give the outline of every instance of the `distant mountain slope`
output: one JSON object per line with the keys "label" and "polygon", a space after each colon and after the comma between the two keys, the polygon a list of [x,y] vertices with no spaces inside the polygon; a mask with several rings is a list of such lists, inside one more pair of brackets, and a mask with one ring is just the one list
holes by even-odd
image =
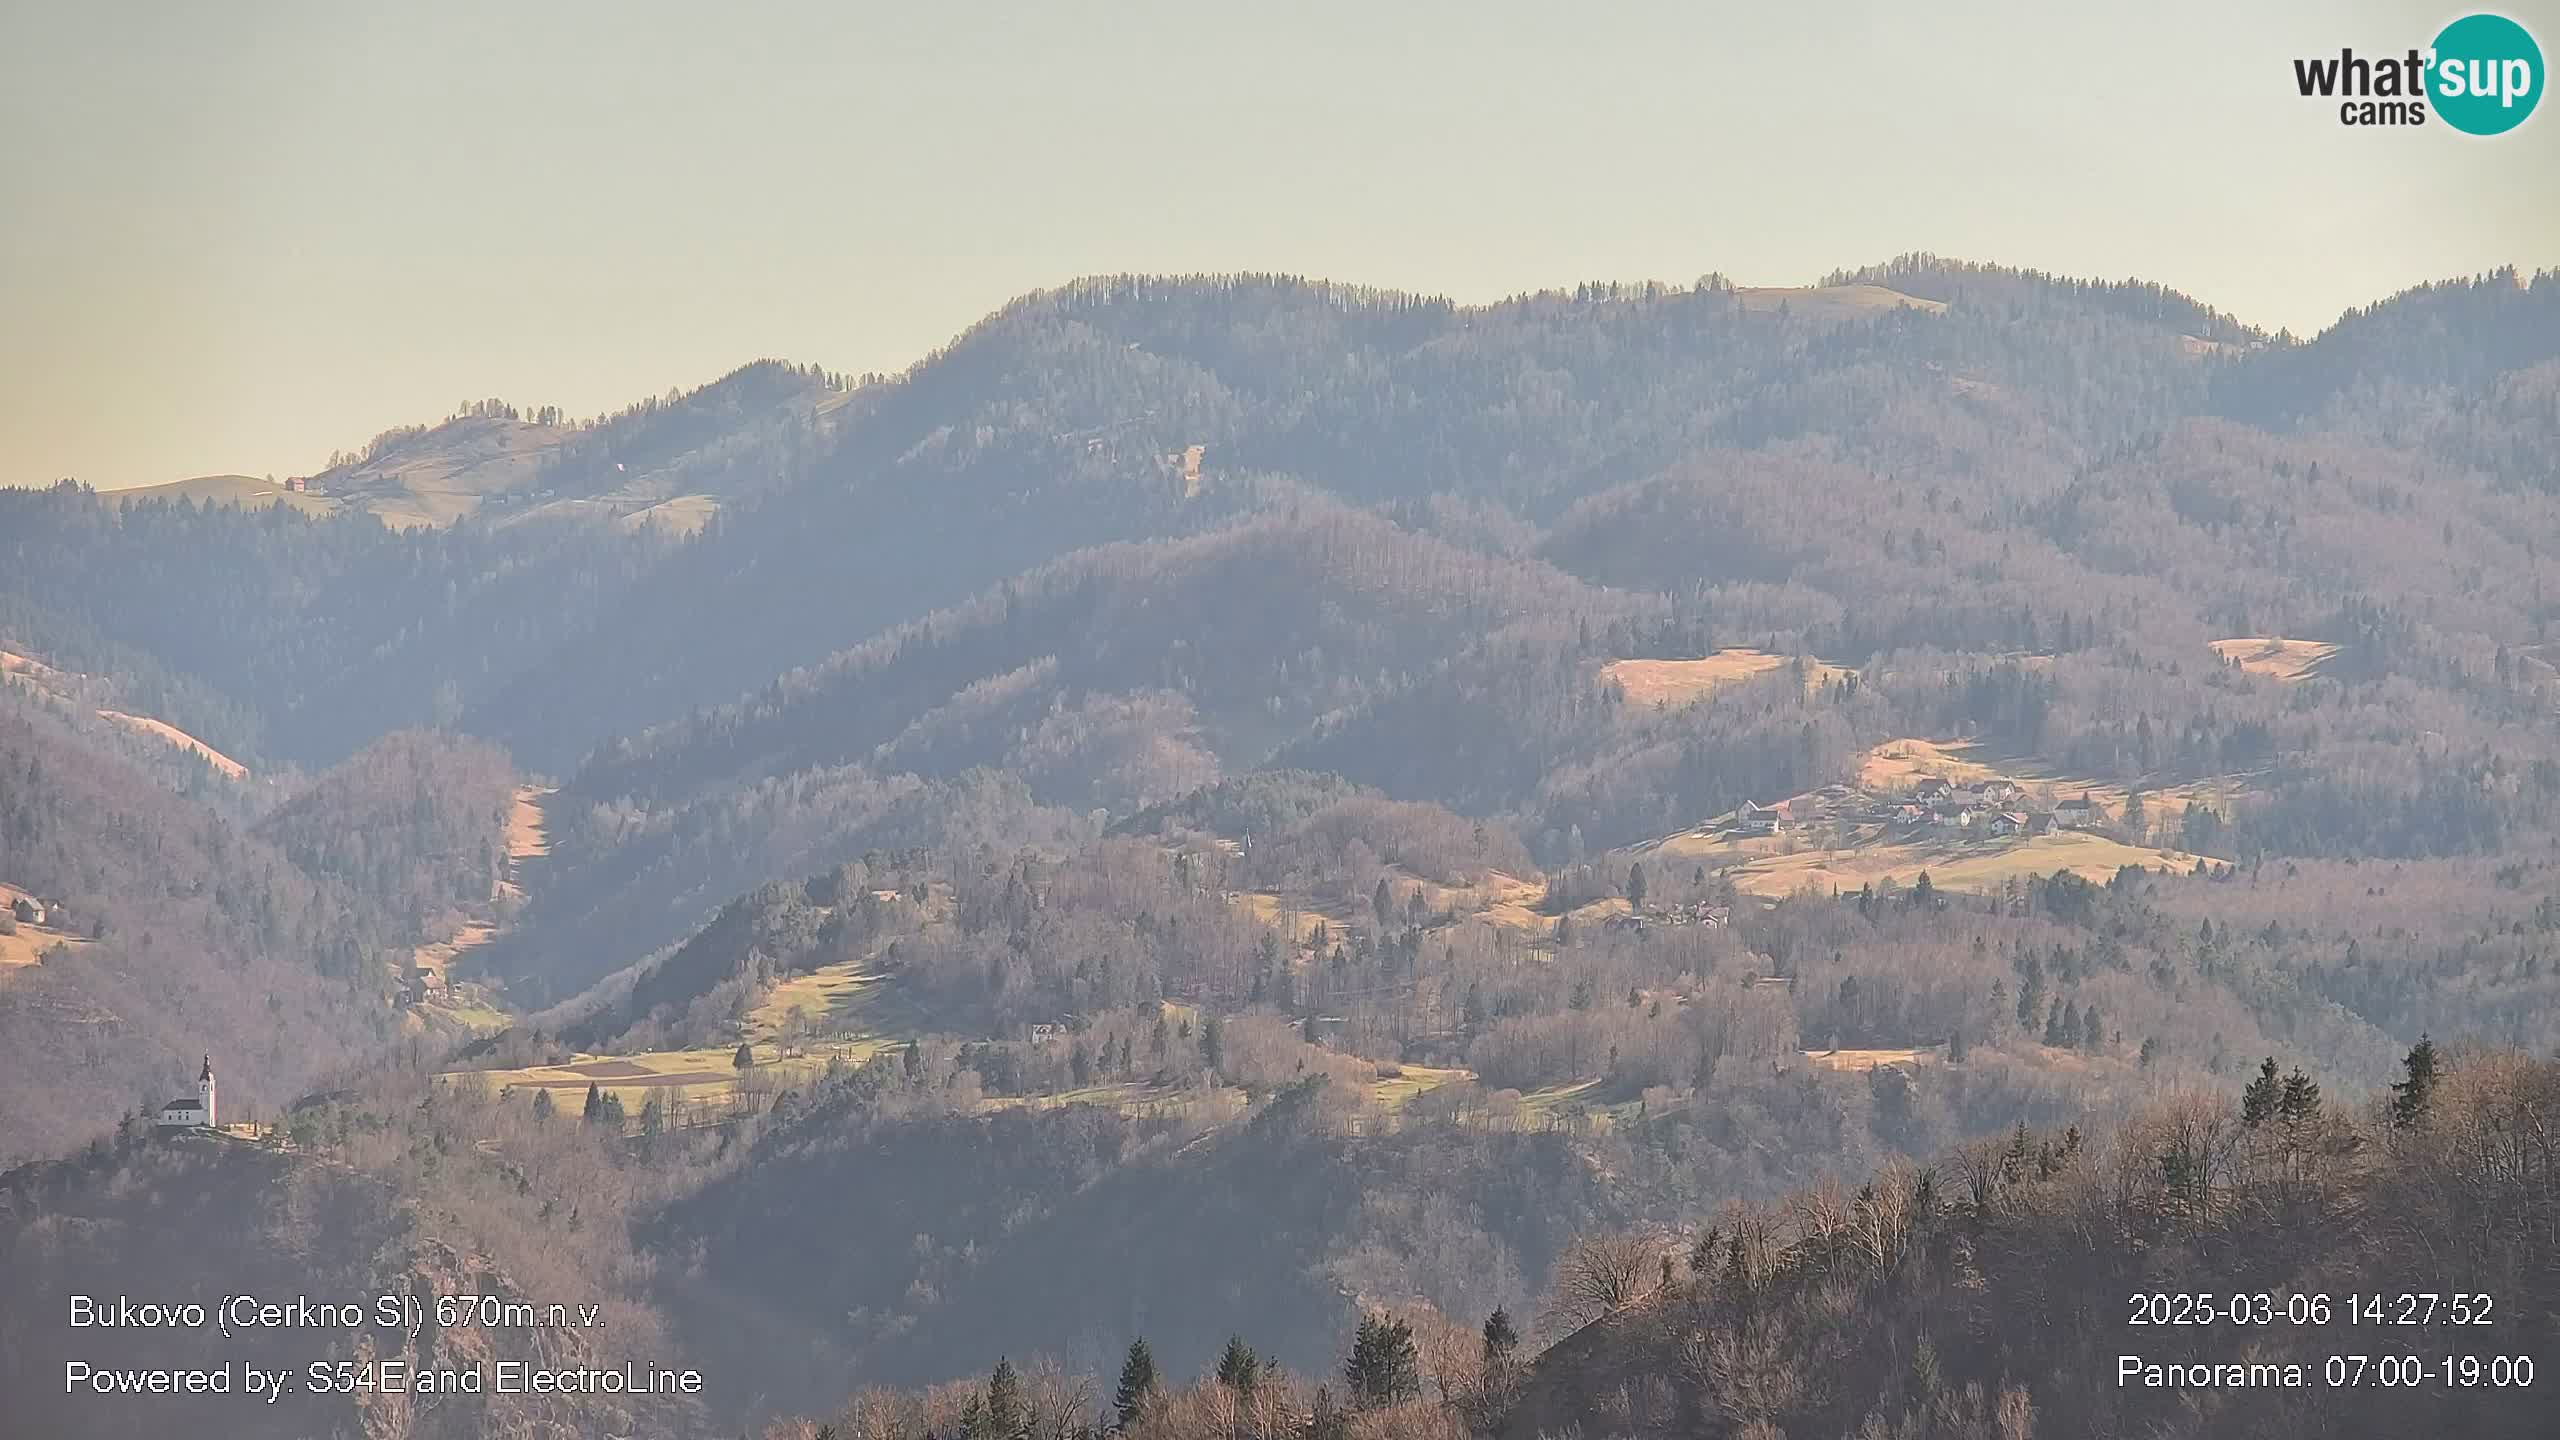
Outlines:
{"label": "distant mountain slope", "polygon": [[[1174,692],[1198,715],[1209,747],[1229,763],[1249,766],[1297,731],[1398,674],[1429,668],[1512,624],[1573,616],[1612,618],[1631,602],[1596,591],[1536,561],[1498,560],[1400,529],[1376,516],[1312,498],[1188,540],[1095,548],[1026,574],[965,605],[888,632],[737,704],[607,746],[563,791],[584,802],[679,797],[707,784],[750,780],[843,760],[940,754],[934,770],[1006,762],[1017,732],[1067,695],[1163,690]],[[932,734],[959,722],[947,709],[974,687],[1046,663],[1026,710],[976,746]]]}
{"label": "distant mountain slope", "polygon": [[2547,495],[2560,490],[2560,269],[2525,274],[2511,267],[2476,277],[2420,286],[2348,314],[2306,344],[2265,347],[2215,367],[2213,404],[2225,414],[2279,429],[2332,429],[2491,473],[2510,486]]}
{"label": "distant mountain slope", "polygon": [[395,941],[343,892],[300,872],[275,849],[70,734],[41,710],[0,700],[0,879],[47,901],[49,927],[84,941],[43,963],[0,973],[0,1154],[44,1153],[94,1134],[127,1110],[167,1098],[207,1051],[222,1056],[226,1102],[272,1113],[328,1068],[355,1060],[389,1032],[391,979],[382,948]]}
{"label": "distant mountain slope", "polygon": [[439,424],[385,431],[357,454],[340,457],[308,483],[320,501],[365,511],[396,527],[448,525],[471,515],[504,520],[574,514],[630,517],[684,495],[711,505],[776,483],[793,473],[802,454],[817,443],[828,417],[849,398],[839,380],[812,369],[764,359],[692,391],[654,398],[588,424],[569,423],[552,408],[527,413],[500,400],[476,402]]}
{"label": "distant mountain slope", "polygon": [[114,677],[137,688],[137,703],[115,706],[163,718],[259,771],[283,762],[325,767],[390,729],[453,720],[472,699],[548,656],[664,553],[664,541],[570,523],[391,531],[364,514],[313,520],[286,512],[163,501],[110,506],[77,485],[40,491],[0,490],[0,648],[43,657],[60,668]]}
{"label": "distant mountain slope", "polygon": [[[722,520],[558,657],[477,706],[467,721],[539,764],[563,767],[597,737],[583,721],[600,695],[658,719],[727,703],[788,671],[1086,545],[1191,532],[1249,502],[1253,476],[1276,472],[1358,505],[1452,494],[1533,515],[1549,514],[1594,488],[1644,477],[1703,447],[1760,445],[1817,432],[1890,457],[1906,454],[1921,430],[1943,465],[2037,465],[2058,476],[2085,450],[2200,403],[2204,375],[2171,328],[2133,321],[2062,286],[2023,324],[2005,307],[1863,307],[1856,317],[1771,306],[1728,289],[1592,286],[1467,310],[1433,299],[1269,276],[1177,280],[1126,276],[1085,282],[1013,303],[898,379],[857,392],[807,476]],[[1175,457],[1195,445],[1206,459],[1196,496]]]}
{"label": "distant mountain slope", "polygon": [[2094,306],[2146,324],[2158,325],[2213,344],[2248,348],[2270,339],[2266,332],[2164,285],[2133,279],[2110,281],[2079,279],[2034,270],[1950,259],[1921,252],[1827,277],[1825,285],[1887,287],[1944,304],[2051,302]]}
{"label": "distant mountain slope", "polygon": [[2422,285],[2348,313],[2307,343],[2265,348],[2216,373],[2215,400],[2228,413],[2273,425],[2313,419],[2341,401],[2367,400],[2390,390],[2477,392],[2506,374],[2560,358],[2560,269],[2525,273],[2509,266],[2483,275]]}
{"label": "distant mountain slope", "polygon": [[537,491],[536,478],[570,433],[567,426],[523,421],[503,411],[459,416],[432,426],[389,431],[369,443],[358,456],[336,463],[308,481],[316,493],[336,505],[369,513],[395,527],[448,525],[488,505],[514,504]]}
{"label": "distant mountain slope", "polygon": [[[2388,449],[2423,434],[2430,450],[2530,486],[2547,449],[2550,380],[2533,363],[2548,286],[2503,281],[2395,300],[2307,345],[2271,339],[2174,291],[1912,257],[1799,292],[1594,284],[1482,306],[1270,276],[1101,278],[1022,298],[896,378],[846,391],[835,377],[768,362],[582,429],[488,405],[434,430],[394,432],[332,474],[387,506],[414,483],[507,528],[502,539],[434,530],[383,548],[269,525],[235,575],[195,587],[260,613],[226,618],[252,642],[208,643],[117,615],[122,603],[67,575],[50,540],[0,585],[199,679],[259,671],[245,690],[294,756],[330,761],[380,730],[431,719],[457,723],[505,743],[526,765],[565,772],[602,741],[714,708],[1083,547],[1199,534],[1296,485],[1506,554],[1592,496],[1713,456],[1800,455],[1853,466],[1883,501],[1932,492],[1971,504],[1957,524],[1978,530],[2169,427],[2218,409],[2248,424],[2347,428]],[[2494,338],[2460,357],[2357,340],[2375,325],[2452,304]],[[184,526],[150,524],[79,546],[89,575],[172,569],[149,550]],[[537,516],[698,535],[673,549],[641,537],[617,553],[580,524],[540,525]],[[209,521],[206,541],[203,552],[247,541],[237,521]],[[2323,401],[2351,370],[2376,403]],[[346,585],[338,566],[349,549],[367,552],[367,583]],[[366,721],[312,714],[324,686]],[[477,656],[459,643],[465,629],[501,638]],[[291,618],[290,636],[262,633],[266,614]]]}
{"label": "distant mountain slope", "polygon": [[[173,776],[178,787],[200,795],[208,792],[193,784],[202,773],[239,781],[250,773],[244,763],[187,726],[194,725],[247,753],[262,728],[254,712],[213,692],[200,683],[172,673],[147,654],[128,647],[105,644],[50,615],[0,602],[0,632],[16,645],[29,643],[20,636],[43,636],[62,648],[47,647],[50,655],[76,655],[103,673],[63,668],[37,656],[0,648],[0,692],[15,687],[18,697],[42,702],[62,723],[95,736],[105,726],[122,735],[146,738],[175,763],[153,767]],[[179,716],[186,724],[174,723],[163,716]]]}
{"label": "distant mountain slope", "polygon": [[103,497],[117,506],[154,501],[186,500],[207,505],[234,505],[254,509],[278,504],[305,514],[326,515],[338,508],[337,503],[324,495],[290,490],[270,480],[244,475],[228,474],[204,476],[173,482],[103,492]]}

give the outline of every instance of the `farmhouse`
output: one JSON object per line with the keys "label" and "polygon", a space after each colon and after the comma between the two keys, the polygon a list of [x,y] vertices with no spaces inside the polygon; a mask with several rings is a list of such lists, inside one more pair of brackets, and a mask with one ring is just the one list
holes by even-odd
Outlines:
{"label": "farmhouse", "polygon": [[208,1128],[217,1125],[216,1081],[211,1069],[209,1054],[204,1057],[195,1096],[172,1099],[159,1109],[155,1117],[155,1125],[161,1129]]}
{"label": "farmhouse", "polygon": [[2029,827],[2029,818],[2025,813],[2014,811],[2004,811],[1992,815],[1987,822],[1991,834],[1998,836],[2015,836],[2026,832]]}
{"label": "farmhouse", "polygon": [[1953,788],[1947,780],[1933,776],[1923,778],[1913,787],[1912,794],[1916,800],[1926,803],[1944,800],[1950,796]]}
{"label": "farmhouse", "polygon": [[2085,790],[2080,796],[2062,799],[2055,807],[2054,824],[2063,829],[2079,829],[2097,823],[2104,818],[2103,813]]}
{"label": "farmhouse", "polygon": [[1766,836],[1778,834],[1783,829],[1784,815],[1778,807],[1761,805],[1746,800],[1735,812],[1734,827],[1737,834],[1744,836]]}
{"label": "farmhouse", "polygon": [[46,914],[45,908],[31,896],[20,896],[10,907],[12,917],[21,924],[40,925],[45,924]]}
{"label": "farmhouse", "polygon": [[2022,797],[2024,792],[2017,782],[2004,778],[1995,778],[1984,783],[1981,788],[1981,796],[1987,803],[2003,806],[2014,806]]}

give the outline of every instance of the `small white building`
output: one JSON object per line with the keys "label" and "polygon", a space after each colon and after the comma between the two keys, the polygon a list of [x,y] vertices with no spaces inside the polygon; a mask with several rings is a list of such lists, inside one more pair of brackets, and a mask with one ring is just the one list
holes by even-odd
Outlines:
{"label": "small white building", "polygon": [[1736,834],[1747,837],[1776,835],[1783,830],[1784,818],[1782,810],[1775,806],[1764,806],[1746,800],[1734,813],[1733,827]]}
{"label": "small white building", "polygon": [[165,1130],[217,1126],[217,1089],[208,1054],[204,1059],[195,1096],[173,1099],[159,1109],[155,1118],[156,1126]]}

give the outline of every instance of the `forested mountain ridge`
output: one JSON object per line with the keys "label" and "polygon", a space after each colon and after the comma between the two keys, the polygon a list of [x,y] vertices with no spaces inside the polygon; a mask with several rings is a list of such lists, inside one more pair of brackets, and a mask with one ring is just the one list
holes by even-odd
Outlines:
{"label": "forested mountain ridge", "polygon": [[[1222,478],[1284,473],[1360,505],[1411,499],[1422,522],[1483,541],[1613,484],[1639,481],[1699,451],[1834,445],[1886,472],[2002,470],[2041,490],[2112,446],[2207,410],[2270,423],[2308,411],[2347,382],[2255,378],[2368,371],[2371,326],[2361,315],[2308,343],[2267,342],[2156,286],[2097,286],[1918,258],[1872,271],[1918,294],[1954,296],[1939,313],[1903,308],[1847,320],[1740,301],[1730,287],[1588,286],[1483,307],[1277,278],[1092,280],[1017,302],[900,377],[840,392],[835,378],[768,363],[578,432],[543,462],[561,495],[701,469],[725,506],[704,535],[658,560],[552,534],[495,541],[412,531],[367,569],[426,581],[424,593],[348,593],[333,522],[262,516],[286,548],[250,571],[291,581],[215,611],[243,638],[282,614],[319,633],[295,638],[293,668],[252,689],[214,684],[272,728],[322,682],[374,723],[312,734],[304,720],[272,759],[327,764],[385,728],[460,717],[539,767],[564,770],[596,742],[720,703],[1085,545],[1180,532],[1235,512]],[[228,646],[167,628],[170,603],[101,606],[60,569],[76,558],[93,573],[150,573],[172,545],[200,558],[155,567],[202,591],[201,556],[248,537],[187,539],[151,522],[62,539],[44,513],[13,514],[9,594],[56,617],[30,644],[125,644],[200,682],[242,673]],[[2551,282],[2508,279],[2444,289],[2503,336],[2455,371],[2429,361],[2412,394],[2479,393],[2468,442],[2500,474],[2526,463],[2547,402],[2520,391]],[[422,622],[389,668],[329,666],[334,633],[384,613]],[[518,638],[469,663],[435,648],[457,602],[476,633]],[[1207,456],[1198,495],[1186,501],[1178,453],[1198,444]],[[2434,305],[2423,292],[2371,312],[2384,317]],[[2200,356],[2184,339],[2202,332],[2232,353]],[[421,439],[398,431],[377,445],[387,455]]]}
{"label": "forested mountain ridge", "polygon": [[574,515],[691,530],[723,503],[794,473],[802,455],[817,444],[848,394],[845,378],[780,361],[763,359],[697,389],[649,398],[613,415],[576,423],[549,406],[527,409],[496,398],[469,402],[439,424],[386,430],[355,453],[340,452],[300,493],[338,509],[369,513],[394,526],[445,525],[476,515],[500,523]]}
{"label": "forested mountain ridge", "polygon": [[[162,502],[113,507],[75,485],[38,492],[0,490],[0,553],[6,560],[8,647],[66,670],[150,677],[162,699],[154,712],[261,772],[287,765],[324,769],[391,729],[454,722],[472,697],[551,653],[581,617],[611,603],[663,554],[664,539],[561,521],[496,529],[475,525],[394,531],[363,515],[312,520],[284,512]],[[153,667],[136,672],[127,658],[139,652]]]}
{"label": "forested mountain ridge", "polygon": [[[2400,296],[2308,342],[2264,334],[2173,292],[1911,257],[1799,291],[1596,284],[1480,306],[1263,276],[1087,280],[1013,303],[901,376],[861,384],[765,365],[578,432],[538,461],[557,494],[424,528],[48,492],[0,496],[0,646],[106,687],[35,700],[0,761],[0,879],[110,924],[0,987],[60,1147],[99,1132],[201,1032],[260,1096],[327,1087],[286,1142],[399,1198],[426,1234],[527,1283],[594,1290],[722,1379],[702,1414],[635,1417],[657,1435],[829,1406],[851,1385],[966,1384],[874,1401],[908,1433],[985,1433],[987,1348],[1102,1374],[1145,1337],[1169,1372],[1131,1433],[1269,1434],[1509,1424],[1460,1392],[1490,1311],[1513,1320],[1526,1425],[1748,1434],[1996,1434],[2006,1388],[2060,1426],[2178,1419],[2070,1391],[2082,1339],[1932,1334],[1944,1387],[1787,1387],[1864,1348],[1921,1355],[1901,1294],[2026,1296],[2044,1321],[2091,1305],[1967,1252],[2079,1256],[2102,1220],[2132,1254],[2282,1250],[2295,1220],[2226,1192],[2167,1222],[2154,1102],[2236,1095],[2268,1054],[2338,1098],[2386,1084],[2420,1038],[2541,1055],[2560,1045],[2560,657],[2551,626],[2551,280],[2500,275]],[[1792,1329],[1753,1331],[1686,1242],[1800,1213],[1837,1173],[1901,1196],[1988,1153],[2015,1213],[1941,1204],[1927,1262],[1891,1272],[1869,1328],[1832,1313],[1862,1280],[1786,1236],[1737,1272]],[[1367,1368],[1322,1423],[1309,1387],[1182,1386],[1238,1333],[1252,1362],[1329,1375],[1350,1331],[1377,1361],[1390,1315],[1451,1387],[1422,1402]],[[2398,1124],[2324,1129],[2322,1204],[2438,1224],[2374,1157],[2452,1164]],[[386,981],[466,909],[475,933],[447,959],[513,1009],[467,1045]],[[252,782],[211,789],[76,722],[140,704],[252,763]],[[1575,1243],[1633,1233],[1659,1296],[1583,1330]],[[380,447],[392,468],[555,417],[494,408]],[[2540,1124],[2548,1085],[2491,1055],[2462,1104]],[[700,529],[619,523],[661,497],[719,500]],[[544,830],[537,867],[506,831],[530,807]],[[2285,1159],[2258,1125],[2209,1143]]]}

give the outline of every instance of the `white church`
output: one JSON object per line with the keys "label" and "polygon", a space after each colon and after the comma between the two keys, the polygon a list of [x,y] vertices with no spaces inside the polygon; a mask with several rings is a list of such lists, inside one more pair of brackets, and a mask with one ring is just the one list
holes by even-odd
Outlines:
{"label": "white church", "polygon": [[217,1126],[216,1081],[207,1054],[204,1059],[195,1095],[170,1100],[157,1113],[156,1124],[159,1128],[173,1129]]}

